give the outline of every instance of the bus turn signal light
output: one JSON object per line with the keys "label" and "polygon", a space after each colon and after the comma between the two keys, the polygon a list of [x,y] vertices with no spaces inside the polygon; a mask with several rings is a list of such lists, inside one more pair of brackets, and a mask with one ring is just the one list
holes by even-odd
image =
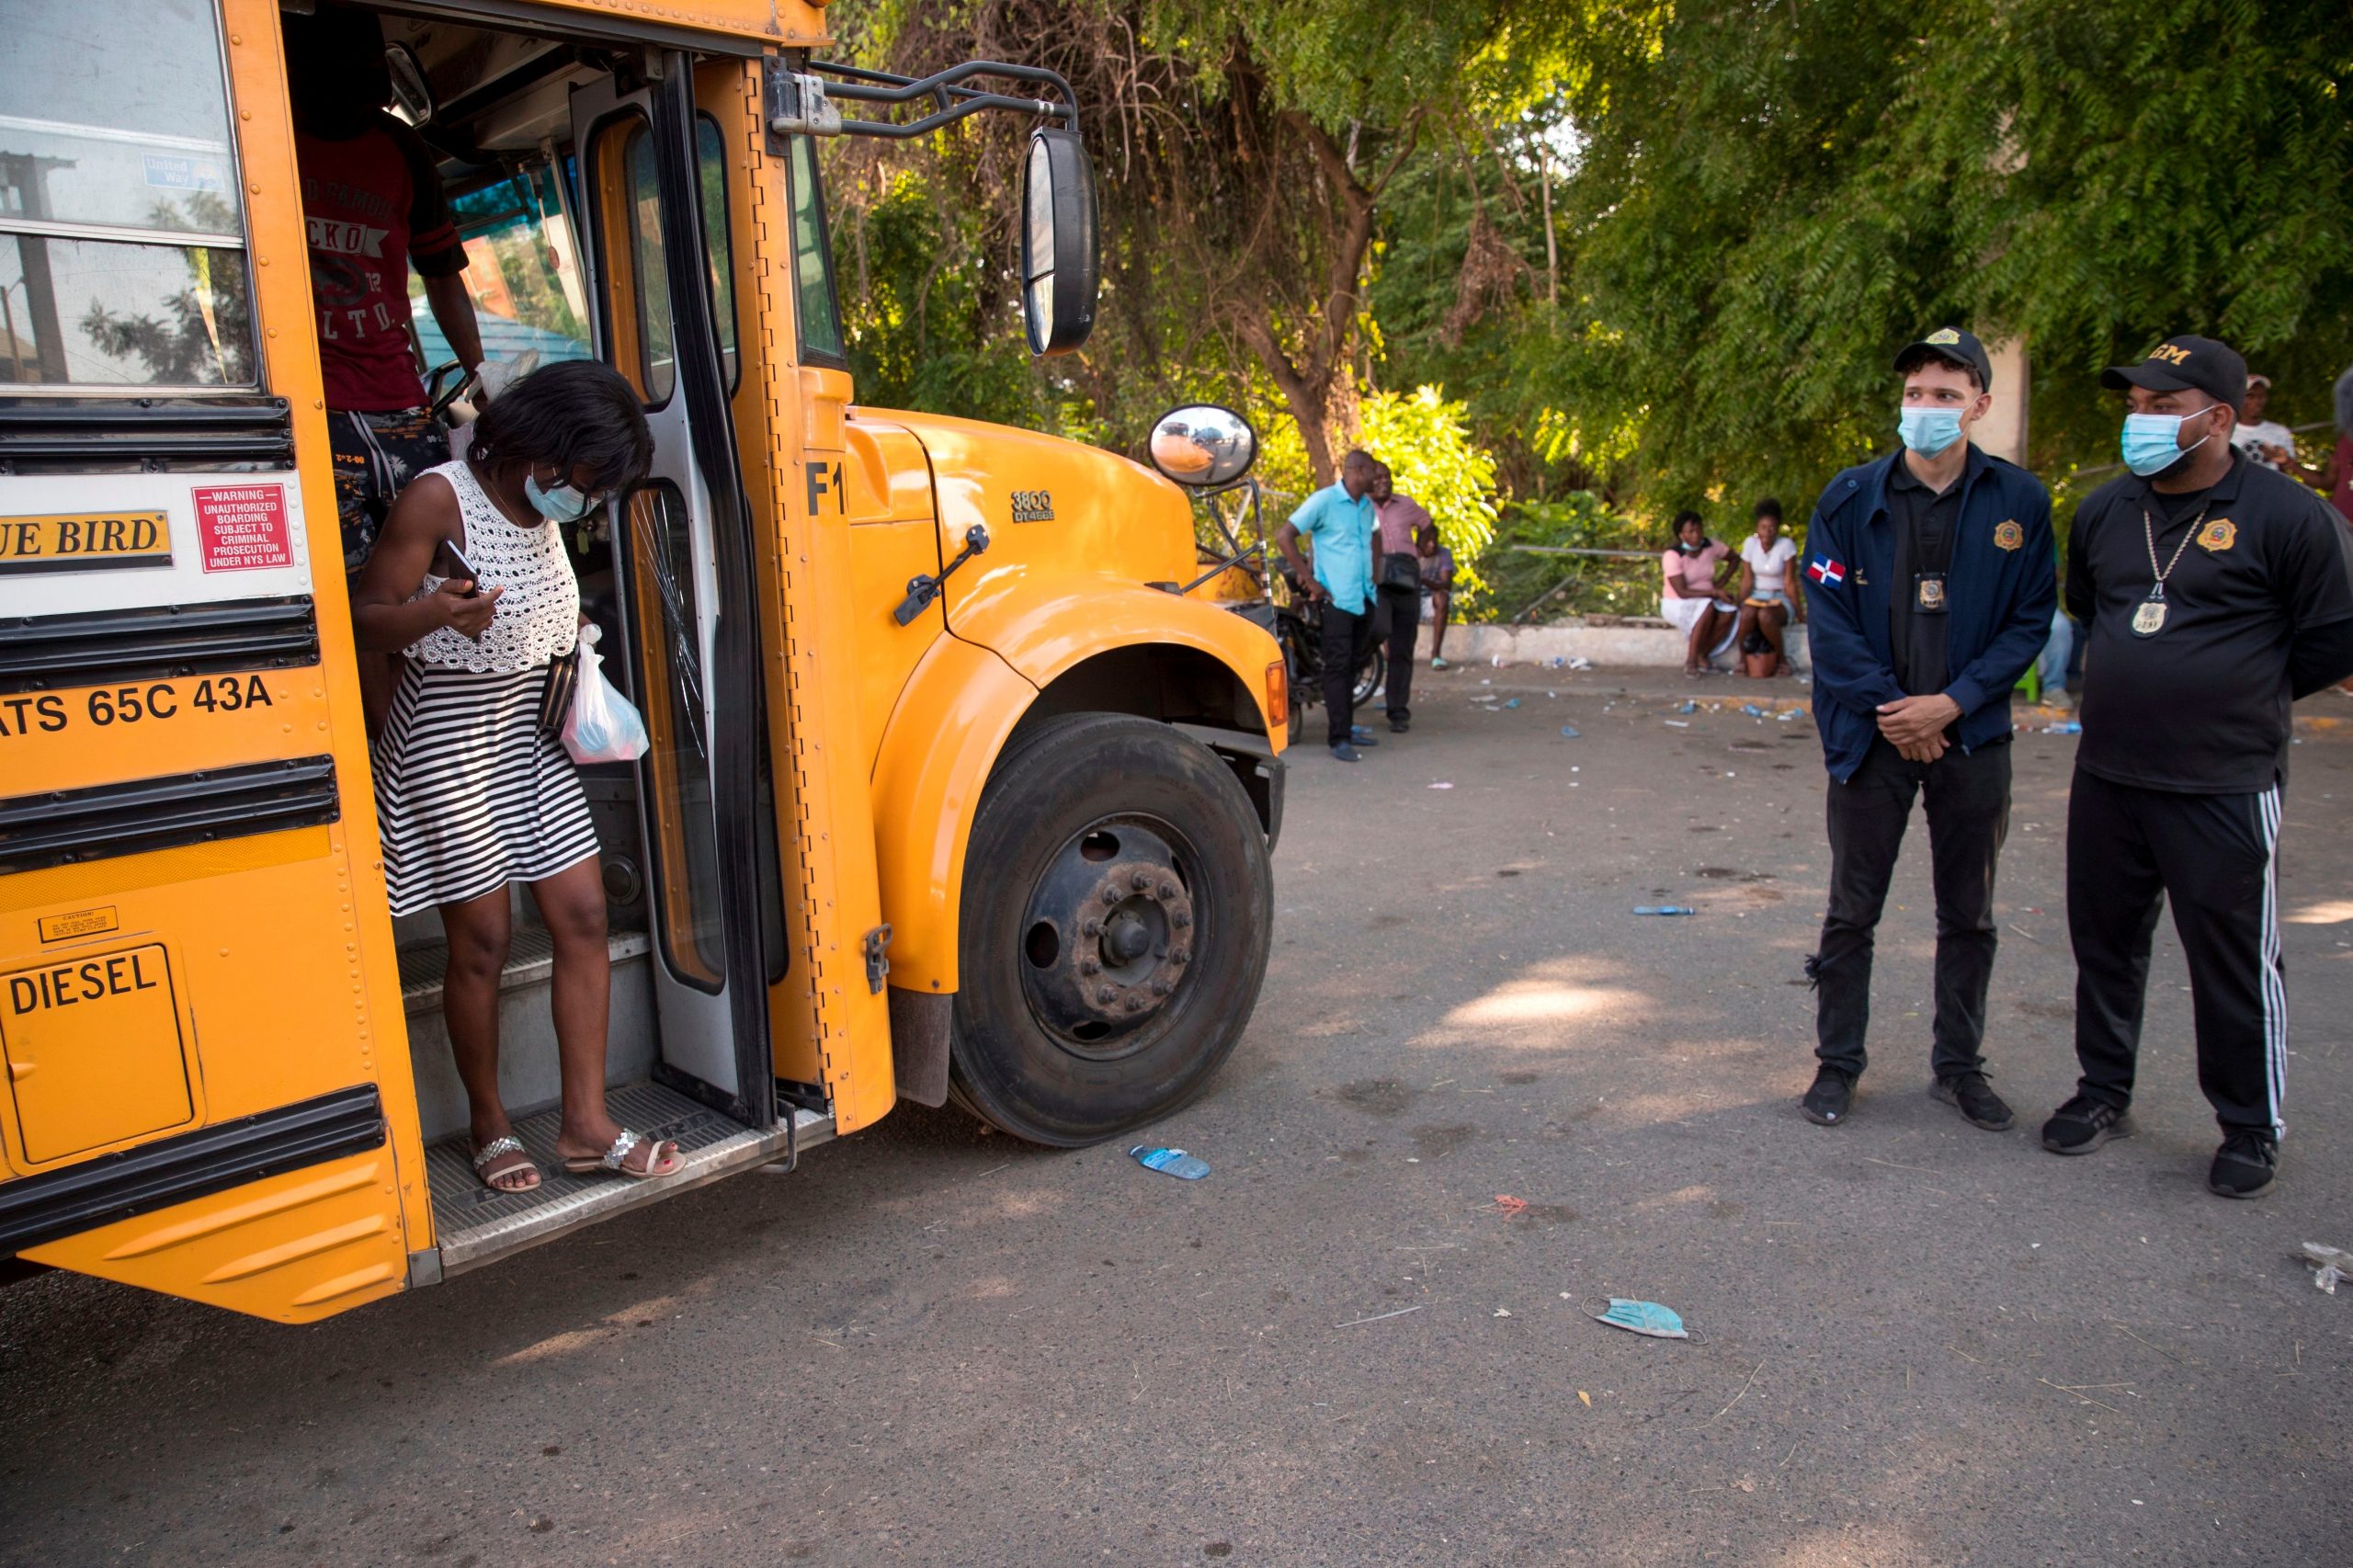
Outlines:
{"label": "bus turn signal light", "polygon": [[1269,727],[1288,725],[1289,693],[1287,669],[1285,662],[1278,661],[1267,665],[1265,676],[1267,718]]}

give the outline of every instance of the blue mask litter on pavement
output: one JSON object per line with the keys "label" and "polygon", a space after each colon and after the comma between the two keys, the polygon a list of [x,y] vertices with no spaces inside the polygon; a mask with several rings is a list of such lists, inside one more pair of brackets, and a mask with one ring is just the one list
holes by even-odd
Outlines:
{"label": "blue mask litter on pavement", "polygon": [[1903,445],[1925,457],[1934,457],[1949,448],[1962,436],[1960,412],[1949,409],[1904,406],[1899,412],[1899,431]]}
{"label": "blue mask litter on pavement", "polygon": [[1165,1173],[1185,1180],[1199,1180],[1210,1173],[1210,1167],[1207,1163],[1179,1148],[1137,1146],[1131,1147],[1129,1153],[1146,1168]]}
{"label": "blue mask litter on pavement", "polygon": [[1673,1338],[1688,1338],[1689,1335],[1678,1314],[1670,1309],[1654,1302],[1610,1297],[1608,1312],[1595,1315],[1596,1321],[1649,1336]]}
{"label": "blue mask litter on pavement", "polygon": [[2200,417],[2216,404],[2208,409],[2183,415],[2129,414],[2124,420],[2120,442],[2121,460],[2135,476],[2149,477],[2168,468],[2211,438],[2211,432],[2187,449],[2179,446],[2179,428],[2187,418]]}

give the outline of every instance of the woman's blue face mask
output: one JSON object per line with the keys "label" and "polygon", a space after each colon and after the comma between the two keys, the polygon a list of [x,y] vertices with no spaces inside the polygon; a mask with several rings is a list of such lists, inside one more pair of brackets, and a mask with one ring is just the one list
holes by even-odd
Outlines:
{"label": "woman's blue face mask", "polygon": [[540,514],[550,520],[559,523],[575,522],[587,514],[595,505],[592,499],[567,483],[542,489],[534,475],[527,475],[525,488],[527,498]]}
{"label": "woman's blue face mask", "polygon": [[1935,457],[1962,437],[1961,411],[1951,408],[1904,406],[1899,412],[1899,431],[1903,445],[1925,457]]}
{"label": "woman's blue face mask", "polygon": [[2186,449],[2179,444],[2180,428],[2186,420],[2201,417],[2222,405],[2216,403],[2187,415],[2128,414],[2123,424],[2120,443],[2121,460],[2135,476],[2151,477],[2173,466],[2211,437],[2211,431]]}

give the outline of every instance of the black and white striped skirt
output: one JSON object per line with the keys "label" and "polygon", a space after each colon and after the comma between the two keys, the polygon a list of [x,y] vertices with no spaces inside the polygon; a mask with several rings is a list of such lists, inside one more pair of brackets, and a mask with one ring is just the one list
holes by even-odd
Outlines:
{"label": "black and white striped skirt", "polygon": [[574,765],[554,734],[539,727],[538,715],[550,668],[546,664],[516,673],[476,673],[405,659],[390,716],[371,752],[385,869],[393,915],[480,897],[515,881],[536,881],[597,855],[599,846]]}

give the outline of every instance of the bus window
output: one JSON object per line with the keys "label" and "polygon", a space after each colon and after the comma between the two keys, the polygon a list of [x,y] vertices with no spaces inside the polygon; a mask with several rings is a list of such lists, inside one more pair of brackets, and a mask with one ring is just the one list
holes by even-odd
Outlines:
{"label": "bus window", "polygon": [[675,381],[675,340],[664,245],[654,154],[650,131],[640,121],[630,133],[622,165],[634,294],[639,361],[637,381],[650,406],[666,404]]}
{"label": "bus window", "polygon": [[813,140],[805,135],[792,138],[790,168],[791,227],[796,266],[796,297],[801,354],[806,360],[847,368],[832,274],[821,187]]}
{"label": "bus window", "polygon": [[[453,197],[450,206],[468,256],[463,279],[474,305],[485,358],[520,374],[541,363],[593,357],[586,295],[575,237],[559,199],[554,170],[544,165]],[[411,278],[412,313],[428,369],[456,358],[425,303],[421,278]]]}
{"label": "bus window", "polygon": [[231,138],[222,53],[212,6],[205,0],[169,0],[143,8],[136,28],[97,25],[80,0],[14,0],[0,61],[0,383],[24,387],[254,388],[257,379],[237,165]]}
{"label": "bus window", "polygon": [[714,323],[722,355],[722,371],[732,394],[738,383],[738,353],[725,165],[720,128],[708,115],[700,115],[697,124],[698,175],[705,231],[706,256],[712,285]]}
{"label": "bus window", "polygon": [[[672,317],[656,186],[654,149],[649,130],[640,122],[629,134],[623,162],[636,314],[638,356],[636,381],[651,406],[667,402],[675,373]],[[705,232],[705,257],[713,291],[712,305],[724,376],[732,392],[736,383],[738,360],[724,161],[719,128],[704,116],[697,125],[697,153]]]}

